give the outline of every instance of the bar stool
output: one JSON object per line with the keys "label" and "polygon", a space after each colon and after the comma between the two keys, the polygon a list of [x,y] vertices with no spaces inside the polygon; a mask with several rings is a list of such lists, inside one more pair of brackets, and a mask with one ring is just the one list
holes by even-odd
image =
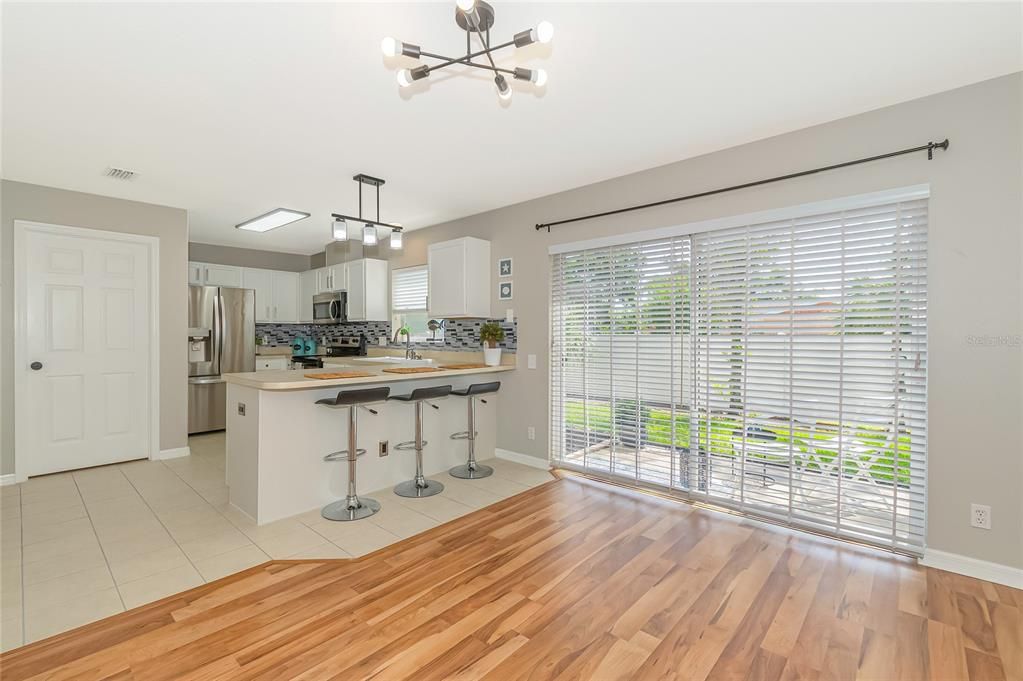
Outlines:
{"label": "bar stool", "polygon": [[414,403],[415,409],[415,439],[397,444],[394,448],[400,451],[416,450],[416,471],[414,479],[398,484],[393,491],[398,496],[413,498],[428,497],[440,493],[444,488],[442,483],[432,480],[427,480],[424,476],[422,450],[429,443],[422,438],[423,404],[425,402],[435,409],[440,409],[436,405],[430,404],[428,400],[443,398],[451,393],[452,385],[418,388],[406,395],[389,396],[388,400],[393,400]]}
{"label": "bar stool", "polygon": [[[463,479],[476,479],[490,476],[493,472],[493,467],[477,463],[475,453],[475,441],[477,434],[475,423],[476,396],[496,392],[500,389],[500,382],[489,382],[487,383],[473,384],[463,390],[452,390],[451,395],[467,397],[468,411],[468,430],[452,434],[450,438],[455,440],[464,439],[468,441],[468,460],[466,464],[453,467],[448,471],[452,477]],[[487,400],[480,398],[485,405]]]}
{"label": "bar stool", "polygon": [[346,498],[329,504],[322,509],[321,513],[324,518],[336,521],[353,521],[368,517],[378,512],[381,507],[379,502],[370,498],[360,498],[356,491],[356,461],[358,456],[362,456],[366,450],[357,448],[357,409],[362,408],[375,415],[377,411],[366,406],[367,404],[386,401],[390,391],[389,387],[372,388],[339,392],[336,397],[317,400],[316,404],[338,409],[348,408],[348,449],[326,455],[322,458],[328,462],[347,460],[348,466],[348,485]]}

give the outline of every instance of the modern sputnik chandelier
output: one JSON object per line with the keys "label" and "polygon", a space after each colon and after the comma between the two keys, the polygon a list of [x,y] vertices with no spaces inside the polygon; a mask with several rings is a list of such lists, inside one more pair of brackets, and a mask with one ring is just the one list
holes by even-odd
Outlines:
{"label": "modern sputnik chandelier", "polygon": [[[481,0],[456,0],[455,20],[458,26],[466,32],[466,55],[459,57],[450,57],[424,51],[418,45],[402,42],[392,37],[382,39],[381,48],[386,57],[406,56],[416,59],[428,58],[438,60],[438,64],[424,64],[411,69],[403,69],[397,73],[397,81],[401,87],[408,87],[413,83],[428,77],[432,72],[457,64],[483,69],[493,72],[498,95],[503,100],[511,99],[511,91],[506,76],[533,83],[540,88],[547,82],[547,73],[542,69],[513,68],[507,69],[496,66],[492,53],[507,47],[522,47],[535,43],[547,44],[553,39],[553,27],[550,22],[542,21],[535,27],[515,34],[512,40],[496,45],[491,44],[490,30],[494,23],[495,15],[493,6]],[[473,34],[477,35],[484,48],[474,52],[471,47]],[[484,55],[487,61],[473,61]]]}

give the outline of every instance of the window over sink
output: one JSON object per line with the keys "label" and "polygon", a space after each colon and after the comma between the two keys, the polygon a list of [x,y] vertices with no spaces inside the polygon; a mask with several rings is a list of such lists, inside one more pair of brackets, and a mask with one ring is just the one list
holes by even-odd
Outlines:
{"label": "window over sink", "polygon": [[391,310],[392,334],[404,325],[410,329],[412,341],[443,340],[443,328],[430,329],[430,319],[427,311],[428,289],[428,266],[417,266],[392,270],[392,297]]}

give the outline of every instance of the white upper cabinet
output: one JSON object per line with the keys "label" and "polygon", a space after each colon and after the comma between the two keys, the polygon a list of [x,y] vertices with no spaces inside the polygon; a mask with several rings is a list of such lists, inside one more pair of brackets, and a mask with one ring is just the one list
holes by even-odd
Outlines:
{"label": "white upper cabinet", "polygon": [[273,285],[272,274],[270,270],[250,268],[244,268],[242,275],[242,288],[253,289],[255,293],[255,307],[256,313],[255,317],[257,322],[273,322],[273,294],[272,289]]}
{"label": "white upper cabinet", "polygon": [[250,268],[242,268],[242,287],[255,290],[256,322],[295,323],[299,322],[299,273]]}
{"label": "white upper cabinet", "polygon": [[235,287],[242,287],[242,268],[233,266],[193,262],[188,262],[188,284],[193,285],[201,285]]}
{"label": "white upper cabinet", "polygon": [[299,322],[313,322],[313,296],[320,292],[317,285],[318,274],[319,270],[308,270],[300,274]]}
{"label": "white upper cabinet", "polygon": [[300,321],[299,306],[300,276],[298,272],[272,271],[272,279],[273,321],[281,323],[296,323]]}
{"label": "white upper cabinet", "polygon": [[433,318],[490,318],[491,294],[490,257],[490,241],[469,237],[431,244],[428,248],[428,302],[429,316]]}
{"label": "white upper cabinet", "polygon": [[387,261],[374,259],[362,259],[347,262],[347,299],[348,303],[347,316],[348,321],[385,321],[389,318],[388,299],[389,275],[389,265]]}
{"label": "white upper cabinet", "polygon": [[322,293],[343,290],[347,290],[347,264],[343,263],[316,269],[317,293]]}

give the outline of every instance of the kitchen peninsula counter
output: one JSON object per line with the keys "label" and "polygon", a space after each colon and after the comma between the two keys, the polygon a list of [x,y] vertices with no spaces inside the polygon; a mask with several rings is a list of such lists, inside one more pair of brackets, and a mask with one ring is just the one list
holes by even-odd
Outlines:
{"label": "kitchen peninsula counter", "polygon": [[[325,358],[324,369],[265,371],[224,375],[228,385],[227,406],[227,480],[230,503],[261,525],[317,509],[346,495],[347,465],[343,461],[325,462],[323,456],[347,448],[347,408],[338,409],[316,404],[317,400],[335,397],[340,390],[390,386],[392,395],[402,395],[420,387],[450,385],[457,390],[477,382],[501,381],[501,374],[516,369],[511,365],[407,374],[386,373],[384,369],[427,364],[390,358],[340,358]],[[358,446],[367,450],[358,460],[358,488],[360,495],[381,490],[373,496],[384,505],[397,503],[389,488],[414,476],[414,452],[396,450],[394,445],[414,438],[414,408],[406,402],[389,401],[371,405],[376,414],[358,410]],[[424,450],[425,473],[443,480],[449,468],[466,462],[466,440],[451,440],[451,434],[467,430],[467,403],[464,397],[453,396],[432,402],[439,409],[425,409],[422,437],[430,443]],[[495,456],[496,422],[501,396],[500,392],[487,396],[486,404],[477,404],[477,457],[482,460]],[[305,373],[327,373],[358,370],[372,375],[366,377],[322,380],[304,377]],[[463,361],[446,363],[476,363],[471,355]]]}

